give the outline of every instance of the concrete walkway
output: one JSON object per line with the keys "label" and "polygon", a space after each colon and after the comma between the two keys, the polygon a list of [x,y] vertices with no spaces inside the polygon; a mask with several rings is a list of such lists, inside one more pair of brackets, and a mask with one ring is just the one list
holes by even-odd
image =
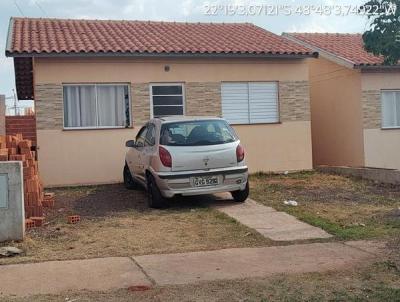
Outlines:
{"label": "concrete walkway", "polygon": [[257,231],[265,237],[269,238],[276,241],[285,241],[302,240],[324,238],[330,238],[332,236],[323,230],[300,221],[294,217],[284,212],[279,212],[272,208],[260,204],[253,200],[249,199],[242,203],[228,202],[226,195],[218,195],[219,201],[212,206],[218,210],[234,218],[241,223]]}
{"label": "concrete walkway", "polygon": [[11,295],[22,297],[39,294],[54,294],[70,290],[74,291],[83,290],[105,291],[120,288],[125,288],[136,285],[155,285],[186,284],[201,281],[255,277],[261,277],[279,273],[294,273],[317,272],[343,269],[375,258],[376,249],[374,244],[359,242],[351,242],[351,244],[335,243],[320,243],[272,247],[227,249],[214,251],[142,256],[68,261],[58,261],[30,264],[0,266],[0,298]]}
{"label": "concrete walkway", "polygon": [[174,254],[142,256],[134,257],[137,262],[156,283],[160,285],[193,283],[200,281],[208,281],[224,279],[232,279],[254,277],[262,277],[279,273],[298,273],[317,272],[343,269],[372,257],[371,253],[351,247],[341,243],[316,243],[310,244],[256,248],[227,249],[214,251]]}
{"label": "concrete walkway", "polygon": [[62,261],[56,261],[37,263],[0,266],[0,301],[3,294],[4,295],[26,296],[40,294],[54,294],[70,290],[85,290],[102,291],[123,288],[138,284],[143,285],[151,285],[151,283],[136,264],[129,258],[115,257],[84,260]]}

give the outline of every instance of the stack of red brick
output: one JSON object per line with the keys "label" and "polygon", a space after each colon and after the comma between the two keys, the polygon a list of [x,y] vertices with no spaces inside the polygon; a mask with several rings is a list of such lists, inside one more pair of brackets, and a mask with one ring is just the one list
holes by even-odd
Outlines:
{"label": "stack of red brick", "polygon": [[[23,167],[24,194],[25,210],[25,217],[30,218],[34,222],[36,226],[40,226],[43,221],[43,206],[51,207],[54,206],[54,194],[44,194],[43,185],[39,179],[38,170],[38,164],[36,158],[36,152],[32,150],[32,141],[23,138],[21,134],[14,135],[0,136],[0,161],[22,161]],[[31,226],[31,221],[27,221],[27,226]]]}

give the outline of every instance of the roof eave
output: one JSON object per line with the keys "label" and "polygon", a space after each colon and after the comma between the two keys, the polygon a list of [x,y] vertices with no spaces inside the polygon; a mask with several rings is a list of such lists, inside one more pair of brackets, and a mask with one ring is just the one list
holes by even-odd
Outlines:
{"label": "roof eave", "polygon": [[7,57],[7,53],[11,51],[12,38],[12,34],[13,28],[14,20],[11,16],[9,23],[8,31],[7,32],[6,47],[5,49],[6,55]]}
{"label": "roof eave", "polygon": [[318,53],[280,53],[282,54],[270,53],[257,54],[251,53],[151,53],[145,52],[141,53],[137,52],[129,52],[125,53],[117,52],[96,52],[85,53],[81,52],[67,53],[64,52],[60,53],[31,53],[25,52],[21,53],[17,52],[12,52],[6,49],[6,57],[56,57],[60,58],[71,57],[150,57],[173,58],[257,58],[264,59],[273,58],[296,59],[300,59],[314,57],[318,57]]}
{"label": "roof eave", "polygon": [[400,65],[371,65],[363,64],[359,64],[354,66],[355,69],[359,69],[362,72],[396,72],[400,71]]}

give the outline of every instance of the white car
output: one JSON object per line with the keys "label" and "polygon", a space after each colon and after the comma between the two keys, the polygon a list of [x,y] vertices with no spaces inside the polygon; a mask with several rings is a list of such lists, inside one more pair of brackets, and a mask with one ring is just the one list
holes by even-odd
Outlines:
{"label": "white car", "polygon": [[148,192],[149,207],[160,208],[166,205],[166,198],[171,198],[177,195],[189,196],[222,192],[231,192],[235,201],[242,202],[246,200],[249,194],[248,175],[248,169],[245,163],[245,152],[234,130],[224,119],[218,118],[190,117],[164,117],[152,119],[140,129],[135,140],[126,141],[127,151],[123,173],[125,186],[130,189],[135,188],[137,184],[144,186]]}

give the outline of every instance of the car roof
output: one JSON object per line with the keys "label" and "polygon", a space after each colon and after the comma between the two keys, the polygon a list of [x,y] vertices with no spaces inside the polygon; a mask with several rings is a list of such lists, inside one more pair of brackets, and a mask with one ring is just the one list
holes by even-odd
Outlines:
{"label": "car roof", "polygon": [[161,121],[161,123],[168,122],[179,122],[190,121],[209,120],[223,120],[222,118],[213,116],[167,116],[163,117],[160,117],[154,118]]}

